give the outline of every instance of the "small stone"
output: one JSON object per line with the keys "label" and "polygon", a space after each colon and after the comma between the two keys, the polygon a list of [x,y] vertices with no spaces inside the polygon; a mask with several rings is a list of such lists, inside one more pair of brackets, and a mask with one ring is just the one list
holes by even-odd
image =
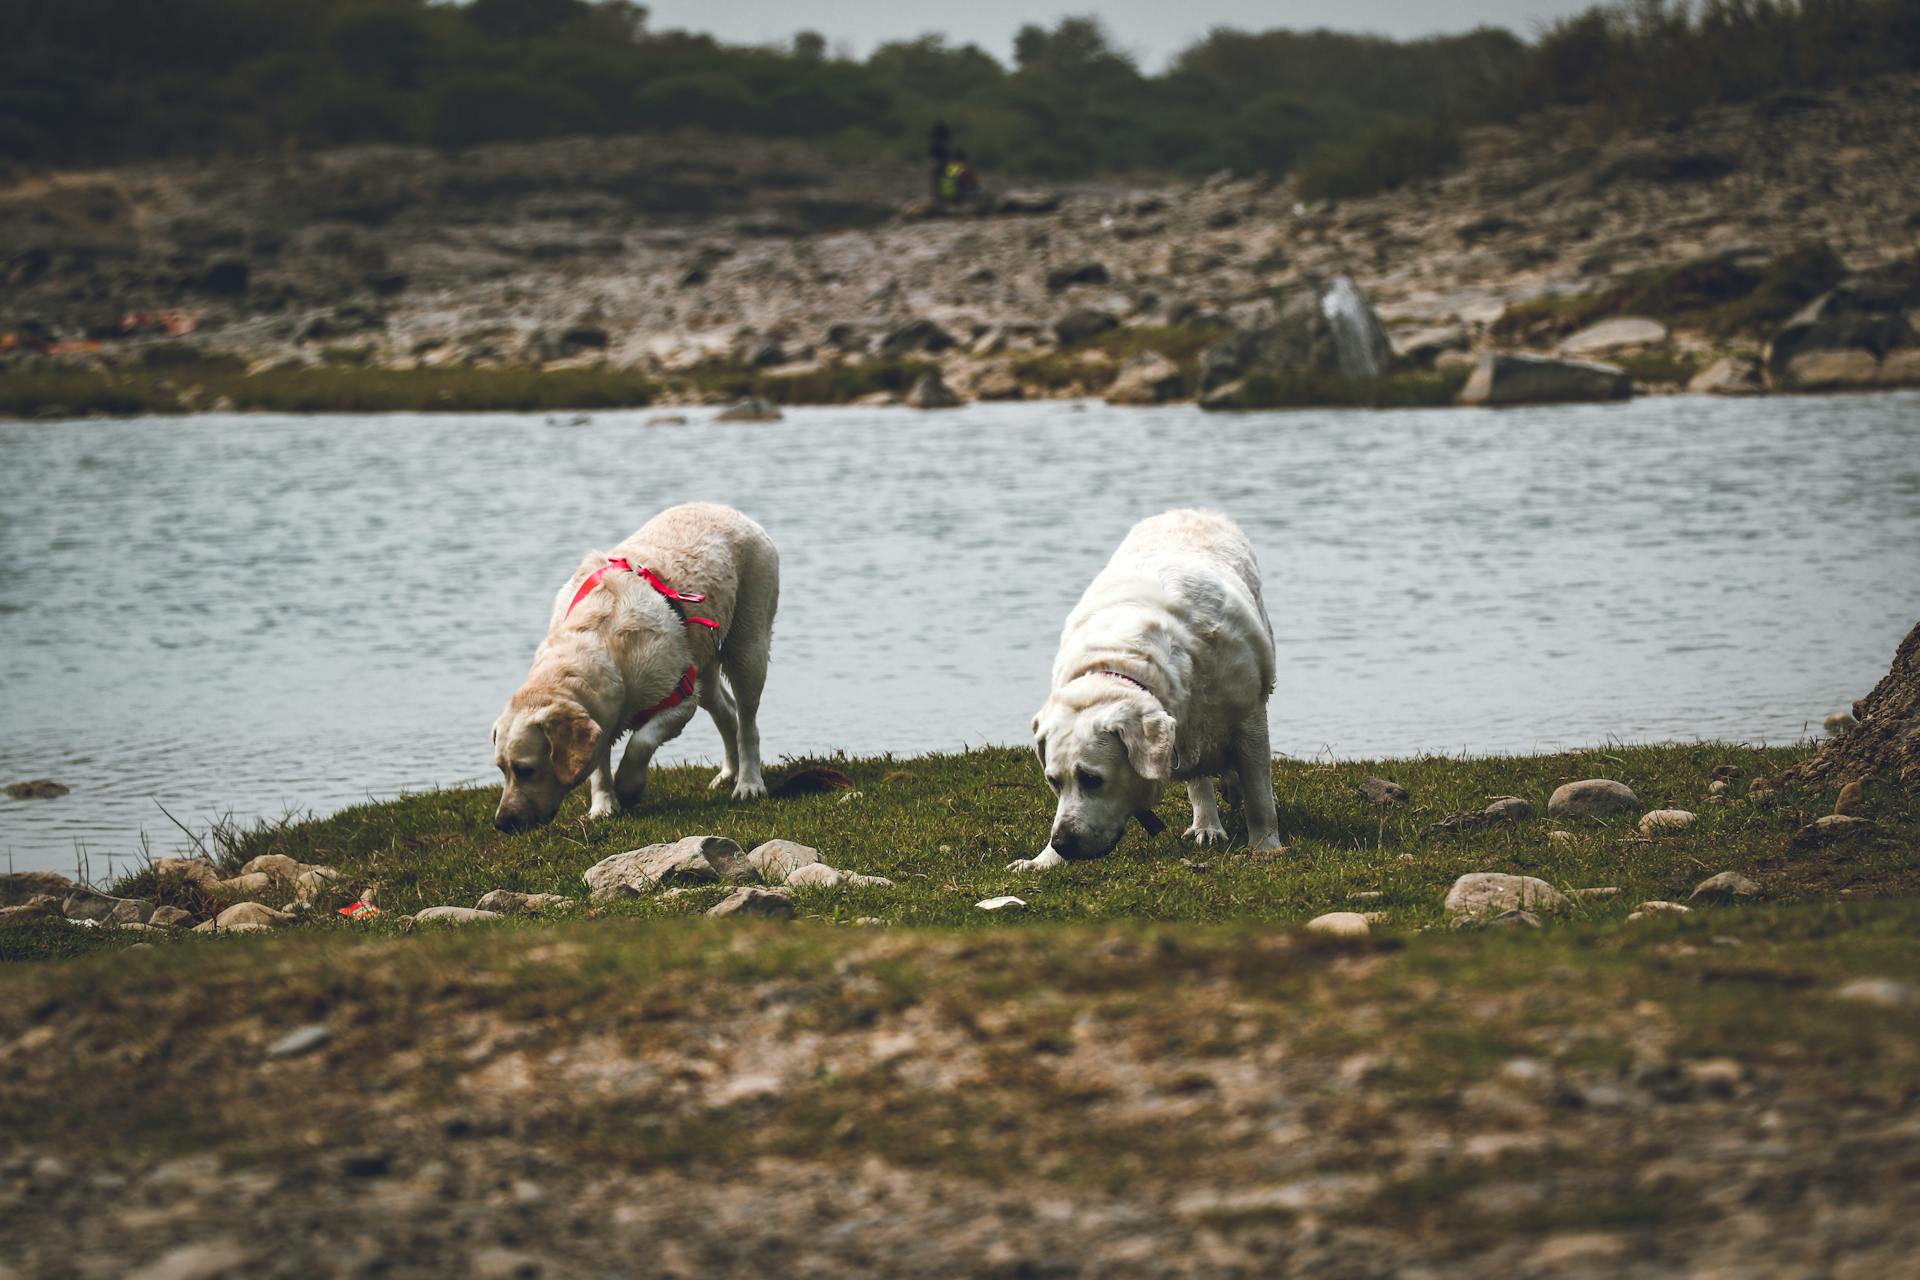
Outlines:
{"label": "small stone", "polygon": [[1500,796],[1492,799],[1480,812],[1487,822],[1504,822],[1515,823],[1532,819],[1535,812],[1531,803],[1523,798],[1514,796]]}
{"label": "small stone", "polygon": [[1558,350],[1563,354],[1581,356],[1604,354],[1613,351],[1664,343],[1669,335],[1666,326],[1658,321],[1645,317],[1620,316],[1603,320],[1584,328],[1562,341]]}
{"label": "small stone", "polygon": [[845,873],[845,884],[855,887],[882,888],[893,888],[895,883],[888,878],[876,875],[855,873]]}
{"label": "small stone", "polygon": [[1341,937],[1366,937],[1371,933],[1368,918],[1359,912],[1339,911],[1320,915],[1308,921],[1305,927],[1307,931]]}
{"label": "small stone", "polygon": [[297,877],[305,868],[296,860],[288,856],[279,854],[267,854],[254,857],[240,868],[240,875],[249,875],[261,873],[274,877],[291,881]]}
{"label": "small stone", "polygon": [[760,877],[769,884],[781,884],[786,882],[789,875],[798,868],[818,863],[822,860],[817,849],[793,841],[776,839],[758,845],[746,855],[749,863]]}
{"label": "small stone", "polygon": [[1836,990],[1835,995],[1839,999],[1860,1003],[1870,1004],[1889,1009],[1901,1009],[1920,1005],[1920,987],[1886,977],[1865,977],[1851,980]]}
{"label": "small stone", "polygon": [[1724,796],[1729,791],[1729,783],[1725,780],[1714,780],[1707,789],[1710,796]]}
{"label": "small stone", "polygon": [[786,877],[784,883],[790,887],[817,888],[832,888],[840,886],[846,879],[845,874],[821,862],[816,861],[793,869]]}
{"label": "small stone", "polygon": [[1675,809],[1651,810],[1642,816],[1639,825],[1640,832],[1646,836],[1666,831],[1682,830],[1694,824],[1698,816],[1690,811]]}
{"label": "small stone", "polygon": [[705,913],[712,917],[742,916],[772,919],[791,919],[796,915],[796,909],[790,896],[783,891],[744,886],[735,890],[726,898]]}
{"label": "small stone", "polygon": [[676,842],[652,845],[610,856],[582,873],[593,897],[602,898],[654,892],[661,888],[725,881],[741,882],[756,879],[758,874],[735,842],[720,836],[688,836]]}
{"label": "small stone", "polygon": [[1372,776],[1363,779],[1358,785],[1359,792],[1369,801],[1380,806],[1401,806],[1408,803],[1409,794],[1403,786],[1389,780]]}
{"label": "small stone", "polygon": [[855,918],[854,924],[859,927],[884,927],[885,922],[882,918],[867,916]]}
{"label": "small stone", "polygon": [[1445,902],[1445,910],[1451,915],[1468,917],[1486,915],[1517,908],[1551,912],[1566,909],[1569,900],[1550,884],[1538,878],[1500,873],[1483,872],[1461,875],[1449,890]]}
{"label": "small stone", "polygon": [[1601,818],[1638,813],[1643,806],[1633,791],[1623,783],[1608,779],[1589,779],[1563,784],[1553,792],[1548,805],[1548,816],[1556,819],[1575,818]]}
{"label": "small stone", "polygon": [[1863,785],[1857,779],[1848,782],[1841,788],[1833,811],[1835,815],[1855,817],[1863,816],[1866,806]]}
{"label": "small stone", "polygon": [[274,1041],[265,1051],[268,1058],[286,1058],[300,1056],[319,1048],[328,1042],[332,1033],[325,1023],[314,1023],[297,1028]]}
{"label": "small stone", "polygon": [[481,923],[503,919],[504,915],[495,911],[447,905],[426,908],[414,914],[415,923],[438,922],[457,925]]}
{"label": "small stone", "polygon": [[499,914],[524,914],[562,908],[573,905],[573,899],[558,894],[531,894],[501,889],[496,889],[482,896],[476,904],[476,909]]}
{"label": "small stone", "polygon": [[1007,895],[984,899],[976,903],[976,908],[988,911],[996,911],[1025,908],[1028,904],[1023,900],[1015,896]]}
{"label": "small stone", "polygon": [[1854,816],[1834,814],[1820,818],[1797,831],[1789,844],[1792,849],[1802,852],[1828,844],[1859,837],[1876,826],[1870,819]]}
{"label": "small stone", "polygon": [[257,926],[263,929],[295,922],[295,916],[252,901],[245,901],[227,907],[216,916],[213,922],[217,930],[224,931],[236,930],[248,926]]}
{"label": "small stone", "polygon": [[1757,897],[1761,891],[1758,884],[1740,873],[1729,870],[1717,874],[1703,881],[1694,888],[1688,900],[1725,903],[1740,899]]}
{"label": "small stone", "polygon": [[1831,736],[1839,736],[1856,727],[1857,722],[1850,712],[1842,710],[1834,712],[1825,717],[1824,726],[1826,732]]}

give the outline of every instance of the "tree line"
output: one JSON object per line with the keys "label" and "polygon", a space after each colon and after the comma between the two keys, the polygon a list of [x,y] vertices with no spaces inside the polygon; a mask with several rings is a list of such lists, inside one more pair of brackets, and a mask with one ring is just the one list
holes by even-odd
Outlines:
{"label": "tree line", "polygon": [[1331,32],[1214,30],[1185,49],[1159,74],[1146,74],[1092,17],[1020,29],[1011,64],[935,35],[883,44],[862,60],[835,53],[818,33],[802,31],[783,47],[730,46],[706,35],[652,29],[644,6],[612,0],[0,0],[0,159],[40,166],[395,141],[451,147],[572,134],[685,130],[809,139],[835,150],[918,160],[931,121],[946,118],[985,172],[1062,179],[1121,173],[1299,173],[1311,191],[1336,195],[1378,189],[1442,170],[1459,155],[1458,130],[1551,105],[1575,108],[1598,129],[1646,126],[1720,103],[1920,66],[1920,0],[1641,0],[1599,6],[1523,39],[1497,27],[1409,41]]}

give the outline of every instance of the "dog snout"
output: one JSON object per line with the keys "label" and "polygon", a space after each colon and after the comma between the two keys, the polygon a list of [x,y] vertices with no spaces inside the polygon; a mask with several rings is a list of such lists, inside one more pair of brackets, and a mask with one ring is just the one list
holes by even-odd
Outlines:
{"label": "dog snout", "polygon": [[494,824],[497,831],[510,834],[516,833],[529,829],[533,824],[531,820],[523,814],[516,812],[501,811],[496,813]]}
{"label": "dog snout", "polygon": [[1083,833],[1071,828],[1061,827],[1053,829],[1050,839],[1050,846],[1065,859],[1076,859],[1097,856],[1097,852],[1093,851]]}

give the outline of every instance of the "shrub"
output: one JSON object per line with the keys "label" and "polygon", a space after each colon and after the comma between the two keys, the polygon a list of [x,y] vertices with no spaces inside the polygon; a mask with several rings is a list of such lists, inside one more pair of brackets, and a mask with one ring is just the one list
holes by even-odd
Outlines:
{"label": "shrub", "polygon": [[1360,197],[1400,187],[1408,183],[1438,176],[1458,163],[1463,152],[1457,131],[1436,122],[1401,118],[1388,120],[1365,129],[1347,141],[1316,146],[1303,158],[1297,170],[1298,190],[1307,199]]}

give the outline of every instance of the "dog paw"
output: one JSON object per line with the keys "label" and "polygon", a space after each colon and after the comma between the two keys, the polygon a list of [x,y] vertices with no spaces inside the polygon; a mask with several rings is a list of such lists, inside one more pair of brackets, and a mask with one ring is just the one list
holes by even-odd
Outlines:
{"label": "dog paw", "polygon": [[709,784],[709,789],[717,791],[732,785],[735,781],[735,776],[733,772],[723,768],[713,776]]}
{"label": "dog paw", "polygon": [[1064,865],[1066,860],[1056,851],[1049,849],[1034,858],[1017,860],[1008,864],[1006,870],[1015,873],[1042,872]]}
{"label": "dog paw", "polygon": [[614,798],[610,797],[596,797],[590,806],[588,813],[588,818],[596,820],[612,817],[618,812]]}
{"label": "dog paw", "polygon": [[1253,842],[1250,847],[1253,852],[1286,852],[1286,847],[1276,834],[1267,836]]}
{"label": "dog paw", "polygon": [[768,789],[763,780],[762,779],[741,780],[733,789],[732,798],[737,801],[746,801],[764,799],[768,796]]}
{"label": "dog paw", "polygon": [[1223,826],[1205,826],[1195,823],[1183,833],[1184,837],[1203,847],[1223,846],[1228,843],[1228,835]]}

